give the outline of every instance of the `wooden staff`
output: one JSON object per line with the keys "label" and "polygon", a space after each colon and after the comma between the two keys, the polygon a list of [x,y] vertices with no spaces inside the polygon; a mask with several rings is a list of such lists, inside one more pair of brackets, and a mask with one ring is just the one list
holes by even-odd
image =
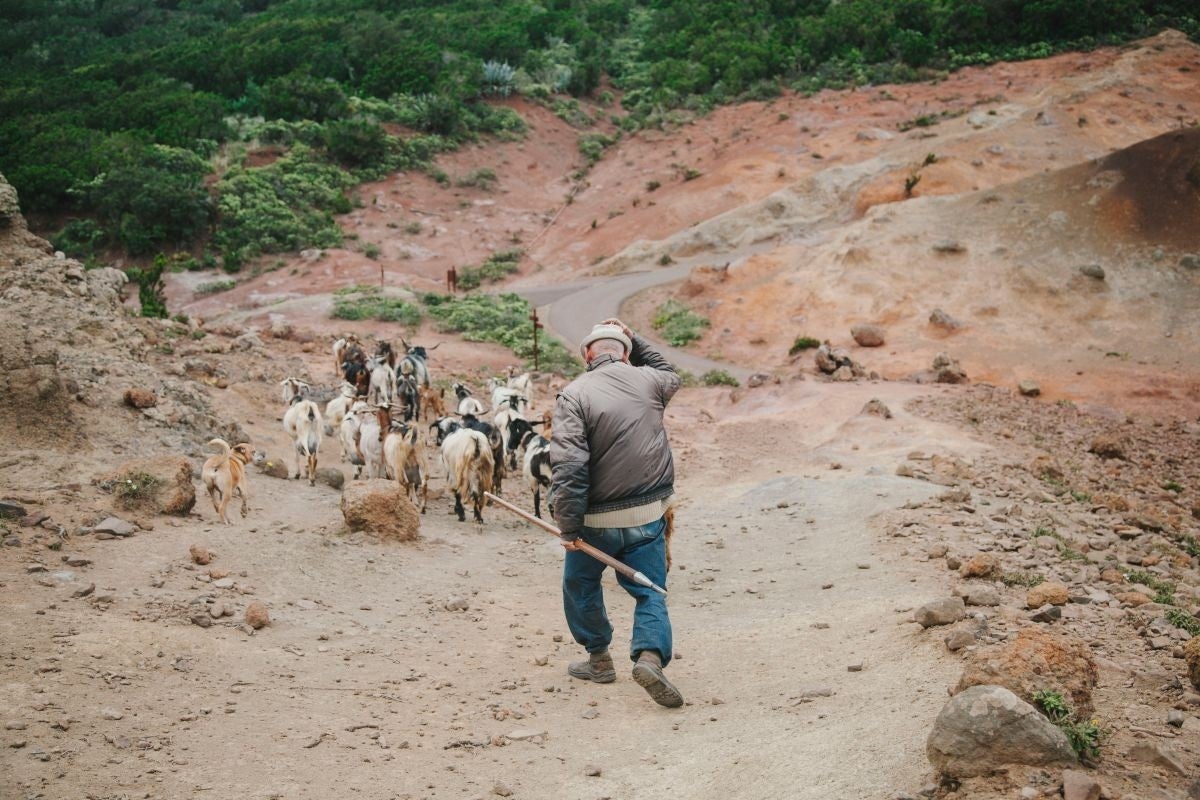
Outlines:
{"label": "wooden staff", "polygon": [[[582,551],[631,579],[640,585],[647,587],[665,596],[667,591],[653,582],[641,572],[612,557],[581,539],[577,539],[576,543]],[[561,531],[555,526],[535,516],[489,492],[484,492],[485,496],[493,503],[508,510],[516,515],[556,536],[562,537]]]}

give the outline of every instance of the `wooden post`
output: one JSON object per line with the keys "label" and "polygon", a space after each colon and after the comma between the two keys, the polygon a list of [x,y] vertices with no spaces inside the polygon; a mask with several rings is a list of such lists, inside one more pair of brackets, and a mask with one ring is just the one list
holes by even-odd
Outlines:
{"label": "wooden post", "polygon": [[446,276],[447,292],[451,295],[455,295],[457,290],[457,275],[456,268],[452,267],[447,270]]}
{"label": "wooden post", "polygon": [[544,327],[539,321],[536,309],[534,309],[529,318],[533,324],[533,350],[534,370],[540,372],[538,340],[538,330]]}

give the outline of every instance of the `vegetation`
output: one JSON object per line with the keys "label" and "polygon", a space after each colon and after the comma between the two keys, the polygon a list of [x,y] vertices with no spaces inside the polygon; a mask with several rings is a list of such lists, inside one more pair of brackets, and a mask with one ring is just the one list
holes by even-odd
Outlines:
{"label": "vegetation", "polygon": [[700,338],[710,323],[707,319],[693,312],[685,305],[676,300],[672,299],[660,305],[652,321],[653,327],[661,333],[671,346],[682,346]]}
{"label": "vegetation", "polygon": [[1061,693],[1048,690],[1038,690],[1034,696],[1034,704],[1053,723],[1062,730],[1081,762],[1087,765],[1095,765],[1101,758],[1100,749],[1106,735],[1095,719],[1080,719],[1067,703]]}
{"label": "vegetation", "polygon": [[236,282],[232,280],[218,280],[201,283],[197,286],[195,291],[197,295],[204,296],[228,291],[236,286]]}
{"label": "vegetation", "polygon": [[1148,587],[1156,592],[1154,602],[1165,605],[1175,605],[1175,599],[1174,595],[1175,589],[1174,584],[1160,579],[1147,571],[1124,568],[1123,572],[1128,580],[1133,583],[1137,583]]}
{"label": "vegetation", "polygon": [[1192,636],[1200,636],[1200,619],[1193,615],[1181,609],[1174,608],[1167,611],[1165,617],[1172,625],[1185,631]]}
{"label": "vegetation", "polygon": [[168,263],[165,255],[159,254],[154,260],[151,266],[140,268],[132,268],[127,271],[131,279],[137,284],[142,317],[167,318],[169,315],[166,304],[164,283],[161,276]]}
{"label": "vegetation", "polygon": [[458,270],[458,286],[466,291],[477,288],[484,282],[496,283],[502,280],[507,276],[516,272],[524,251],[517,249],[495,253],[480,265],[476,267],[466,267]]}
{"label": "vegetation", "polygon": [[[525,362],[527,368],[533,367],[532,326],[529,317],[532,309],[526,300],[515,294],[487,295],[478,294],[459,297],[430,293],[421,298],[428,314],[439,322],[443,331],[460,333],[468,341],[491,342],[505,346]],[[583,365],[558,340],[547,335],[539,338],[539,365],[542,370],[573,376],[582,371]]]}
{"label": "vegetation", "polygon": [[468,173],[457,181],[457,185],[464,188],[469,187],[479,188],[485,191],[491,191],[495,186],[498,180],[495,171],[489,168],[478,168]]}
{"label": "vegetation", "polygon": [[[45,226],[69,217],[98,224],[103,245],[145,257],[169,248],[202,247],[211,233],[231,270],[256,254],[307,245],[330,234],[323,216],[338,212],[332,192],[392,169],[428,169],[435,154],[482,135],[520,137],[526,126],[512,110],[485,101],[520,94],[544,104],[581,129],[596,123],[573,98],[593,94],[605,75],[621,93],[622,114],[611,115],[623,130],[677,124],[720,103],[776,97],[786,88],[802,91],[929,78],[965,65],[1044,56],[1060,50],[1120,42],[1173,26],[1197,37],[1200,25],[1191,0],[1044,0],[1023,3],[974,0],[860,0],[785,2],[762,0],[600,0],[591,3],[461,0],[417,0],[401,4],[360,0],[125,0],[105,3],[19,0],[0,5],[0,168],[19,191],[24,209]],[[241,160],[247,149],[263,145],[278,147],[288,159],[302,146],[309,149],[285,171]],[[579,144],[590,161],[608,147],[606,134],[586,133]],[[913,126],[936,124],[940,115],[912,119]],[[274,217],[304,195],[297,212]],[[685,181],[700,174],[685,167]],[[612,103],[607,90],[597,100]]]}
{"label": "vegetation", "polygon": [[126,509],[134,509],[155,496],[159,488],[159,481],[152,475],[139,471],[132,471],[119,476],[112,484],[112,490],[119,504]]}
{"label": "vegetation", "polygon": [[716,369],[705,372],[701,377],[701,381],[703,385],[711,387],[716,386],[729,386],[736,387],[740,386],[740,382],[731,374],[727,370]]}
{"label": "vegetation", "polygon": [[1018,586],[1028,588],[1032,588],[1046,581],[1043,575],[1026,571],[1024,572],[1009,572],[1003,573],[1000,577],[1001,581],[1007,586],[1012,587]]}
{"label": "vegetation", "polygon": [[789,357],[805,350],[817,348],[820,346],[820,341],[812,337],[806,336],[800,336],[795,339],[788,352]]}
{"label": "vegetation", "polygon": [[340,289],[335,293],[334,306],[331,315],[334,319],[357,320],[369,319],[386,322],[394,322],[413,327],[419,323],[422,315],[419,307],[412,303],[398,298],[385,296],[378,286],[354,286]]}

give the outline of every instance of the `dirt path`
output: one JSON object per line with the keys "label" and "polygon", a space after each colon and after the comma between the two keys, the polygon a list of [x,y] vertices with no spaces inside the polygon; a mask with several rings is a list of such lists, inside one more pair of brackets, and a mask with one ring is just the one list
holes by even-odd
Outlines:
{"label": "dirt path", "polygon": [[[656,708],[622,670],[613,686],[584,684],[567,678],[564,665],[578,654],[562,619],[559,583],[561,552],[554,539],[490,509],[483,534],[452,519],[446,499],[431,502],[419,545],[396,545],[342,533],[337,491],[253,475],[252,517],[233,527],[215,526],[206,499],[189,520],[164,522],[127,540],[71,542],[93,565],[63,571],[44,587],[11,560],[2,565],[6,678],[0,700],[6,718],[25,721],[26,748],[9,751],[11,780],[28,796],[56,797],[452,798],[489,796],[500,782],[518,797],[623,798],[682,792],[693,798],[883,798],[926,781],[922,732],[939,708],[956,665],[935,646],[918,642],[905,610],[939,592],[933,571],[902,559],[871,522],[875,514],[928,496],[935,487],[894,477],[894,463],[910,450],[940,440],[942,450],[973,448],[952,431],[901,414],[891,422],[856,415],[868,396],[887,389],[896,410],[915,387],[795,385],[756,392],[734,407],[721,390],[686,390],[668,420],[680,463],[680,526],[670,587],[679,658],[670,670],[690,703],[679,713]],[[257,444],[278,454],[284,444],[266,386],[251,421]],[[205,630],[188,622],[189,603],[207,594],[236,608],[236,615]],[[232,625],[253,597],[270,605],[273,625],[250,637]],[[618,654],[627,646],[631,603],[610,580],[609,599]],[[196,542],[219,554],[208,569],[191,565],[187,551]],[[71,598],[72,590],[90,581],[111,604]],[[234,589],[214,589],[205,570],[229,571]],[[528,506],[529,496],[512,481],[505,493]],[[445,610],[454,596],[468,600],[468,611]],[[328,440],[324,464],[337,458]]]}

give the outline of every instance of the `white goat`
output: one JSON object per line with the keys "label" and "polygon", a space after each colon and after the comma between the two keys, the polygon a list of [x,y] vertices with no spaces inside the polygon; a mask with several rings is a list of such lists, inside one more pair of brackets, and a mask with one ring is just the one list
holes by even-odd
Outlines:
{"label": "white goat", "polygon": [[396,393],[396,376],[394,370],[382,359],[373,358],[367,365],[370,372],[369,387],[367,397],[369,403],[377,405],[391,405]]}
{"label": "white goat", "polygon": [[494,470],[494,459],[487,437],[483,434],[467,428],[460,428],[447,436],[441,446],[441,456],[455,499],[455,511],[460,521],[465,521],[464,497],[472,504],[474,520],[480,527],[483,522],[481,511],[485,500],[484,493],[492,490],[492,478]]}
{"label": "white goat", "polygon": [[454,383],[451,387],[455,394],[458,400],[457,407],[457,412],[460,416],[464,416],[468,415],[477,416],[481,415],[484,411],[483,405],[476,399],[472,395],[470,388],[461,383]]}
{"label": "white goat", "polygon": [[293,377],[289,377],[281,381],[282,393],[282,399],[285,404],[291,404],[294,398],[306,395],[310,389],[310,384]]}
{"label": "white goat", "polygon": [[356,467],[354,476],[356,480],[361,477],[362,469],[365,463],[358,444],[361,422],[364,416],[373,414],[365,402],[356,401],[345,415],[339,429],[339,439],[343,452],[347,454],[350,463]]}
{"label": "white goat", "polygon": [[307,476],[310,486],[314,485],[317,468],[317,456],[320,444],[323,425],[321,415],[316,404],[310,400],[303,399],[298,395],[294,395],[291,405],[284,417],[283,424],[285,431],[293,438],[297,455],[296,479],[300,478],[300,456],[306,459]]}
{"label": "white goat", "polygon": [[391,424],[387,406],[380,406],[361,414],[358,435],[358,447],[365,465],[368,479],[389,477],[387,464],[384,459],[383,443]]}
{"label": "white goat", "polygon": [[533,383],[531,374],[527,372],[517,375],[515,367],[509,367],[508,374],[507,387],[520,393],[524,398],[526,405],[526,410],[533,405]]}
{"label": "white goat", "polygon": [[[355,388],[348,383],[343,383],[340,389],[340,394],[326,404],[324,415],[325,422],[324,431],[327,436],[337,436],[344,418],[355,401]],[[343,447],[341,460],[345,461],[347,453]]]}
{"label": "white goat", "polygon": [[419,430],[416,426],[401,426],[401,430],[389,433],[383,442],[384,459],[394,475],[401,489],[415,504],[418,493],[420,496],[420,510],[423,515],[426,510],[428,490],[428,478],[424,446],[420,441]]}

